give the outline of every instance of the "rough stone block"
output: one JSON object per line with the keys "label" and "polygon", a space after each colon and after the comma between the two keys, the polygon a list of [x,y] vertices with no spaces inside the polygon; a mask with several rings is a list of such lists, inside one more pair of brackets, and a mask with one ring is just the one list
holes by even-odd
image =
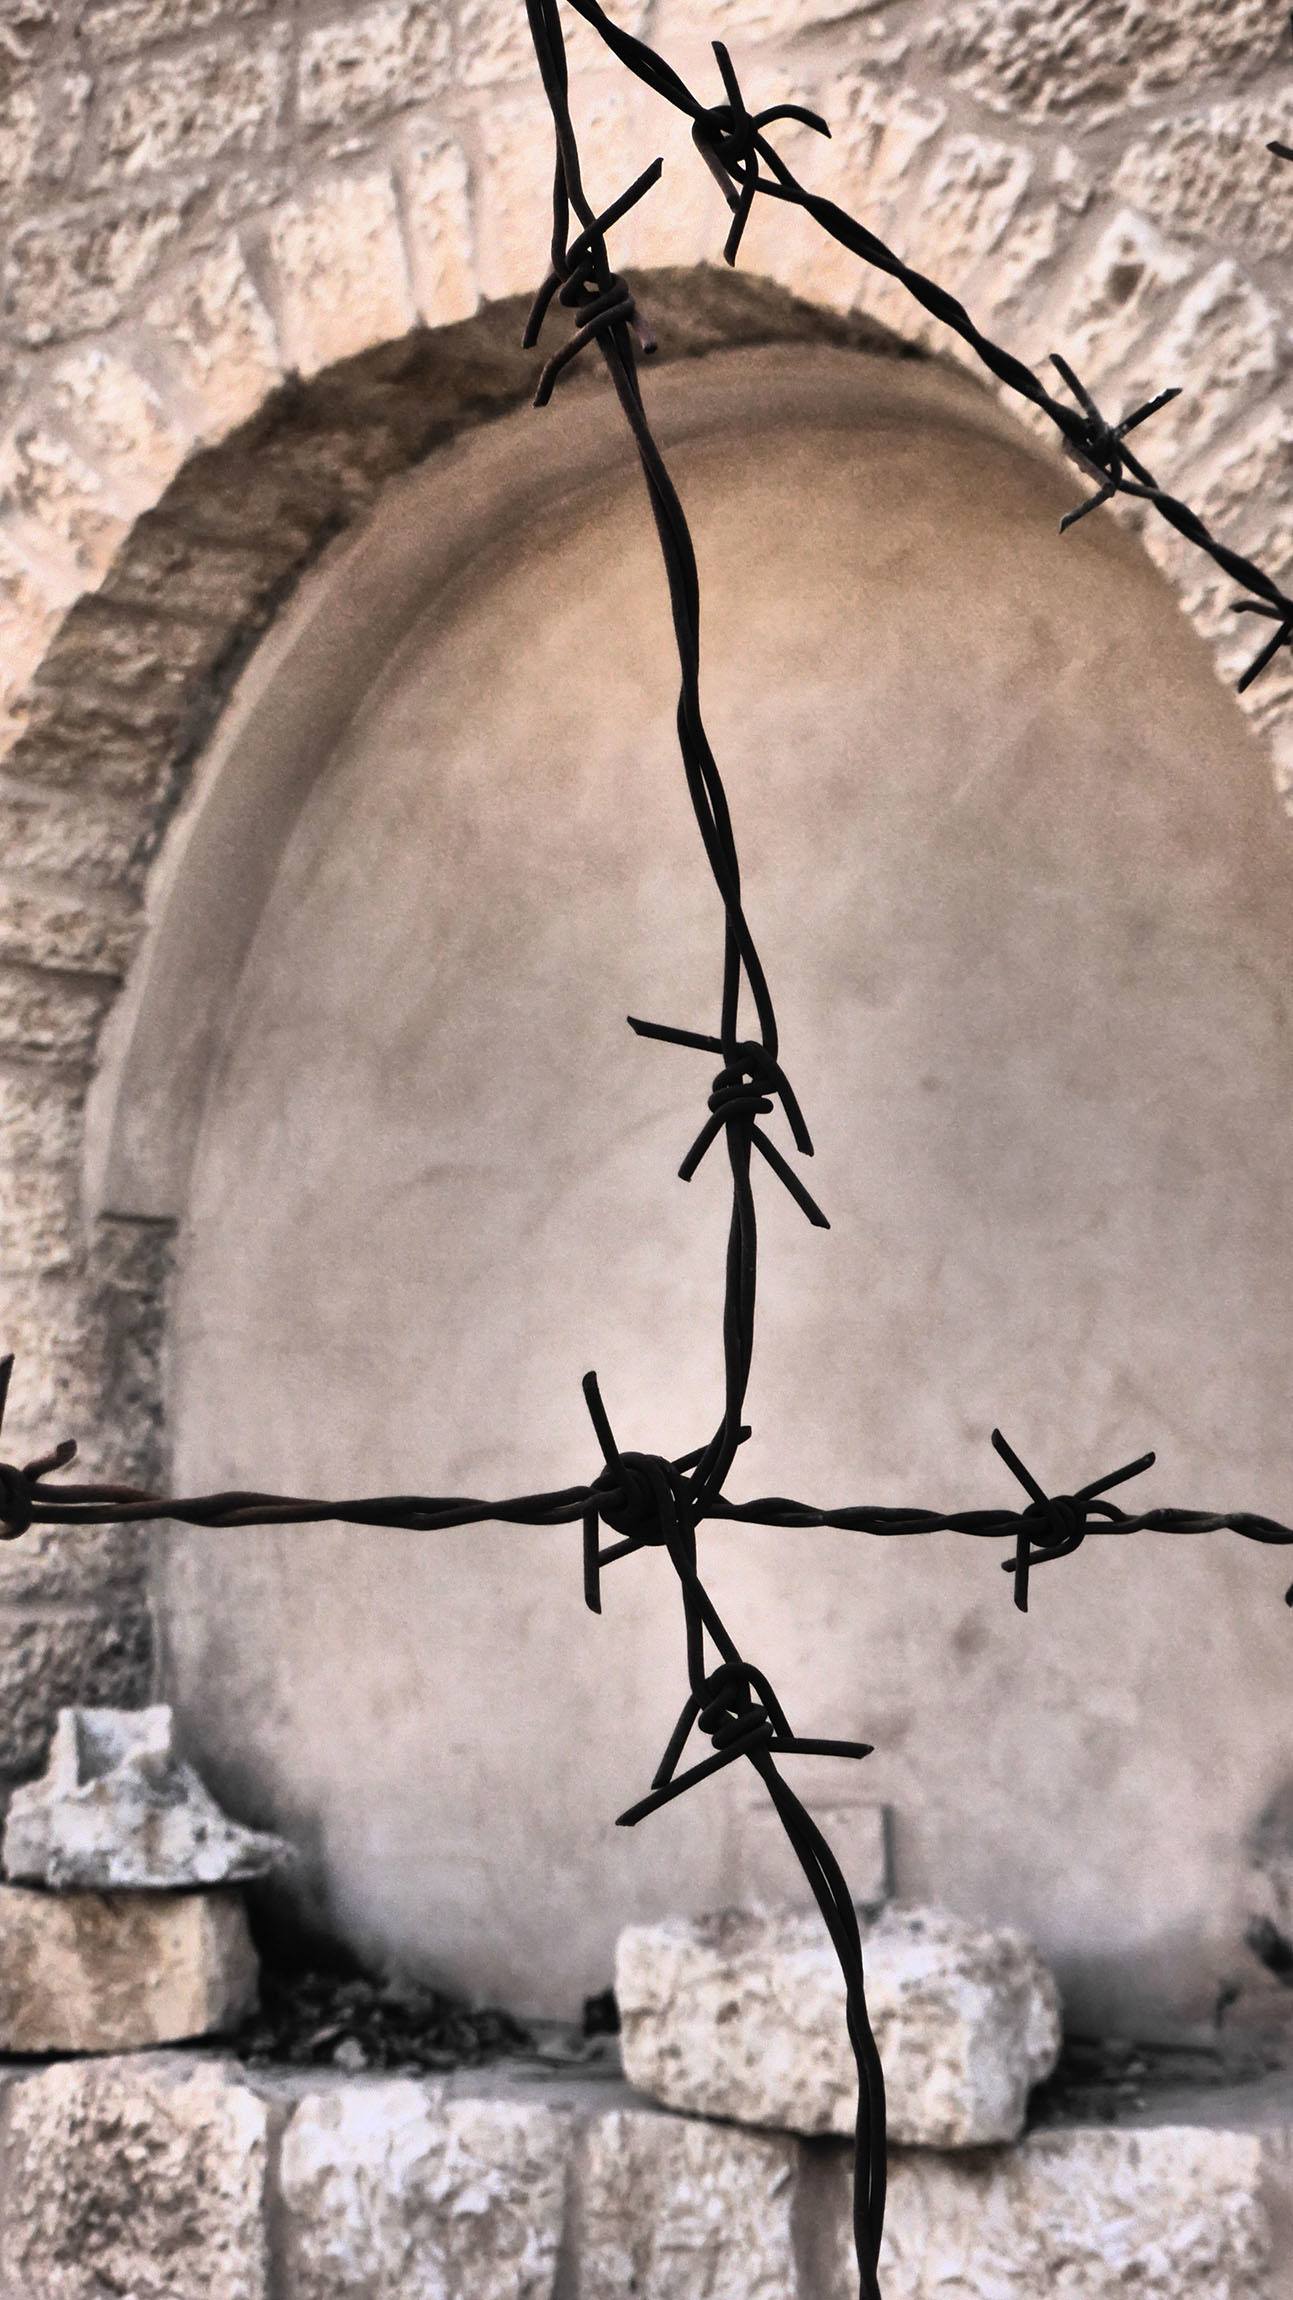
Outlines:
{"label": "rough stone block", "polygon": [[1287,106],[1278,101],[1223,101],[1161,122],[1122,153],[1112,182],[1116,193],[1169,231],[1241,250],[1246,260],[1284,255],[1293,237],[1293,171],[1265,149],[1271,139],[1288,142]]}
{"label": "rough stone block", "polygon": [[64,980],[47,978],[27,968],[0,964],[0,1051],[23,1057],[75,1063],[88,1061],[98,1036],[104,1012],[113,994],[110,983],[69,984]]}
{"label": "rough stone block", "polygon": [[37,575],[10,528],[0,534],[0,691],[8,695],[20,694],[48,650],[66,612],[68,599],[66,587],[54,587],[46,574]]}
{"label": "rough stone block", "polygon": [[250,417],[282,379],[283,367],[273,322],[252,281],[238,242],[231,237],[190,264],[151,299],[144,312],[145,323],[162,338],[180,377],[205,410],[207,436],[220,437]]}
{"label": "rough stone block", "polygon": [[19,543],[64,570],[69,591],[93,585],[100,579],[128,528],[128,518],[101,474],[57,429],[51,429],[38,412],[25,409],[0,446],[0,498],[5,518],[15,528]]}
{"label": "rough stone block", "polygon": [[89,1607],[45,1611],[19,1606],[0,1608],[0,1769],[9,1776],[34,1771],[44,1759],[59,1707],[94,1700],[126,1704],[146,1692],[151,1649],[150,1626],[141,1603],[116,1605],[110,1613]]}
{"label": "rough stone block", "polygon": [[10,244],[4,275],[4,304],[18,337],[33,346],[112,326],[173,244],[183,227],[185,202],[169,198],[125,202],[92,215],[42,217],[18,230]]}
{"label": "rough stone block", "polygon": [[47,379],[50,410],[62,425],[70,425],[79,443],[87,450],[97,469],[110,479],[116,501],[133,514],[149,508],[169,484],[194,442],[194,430],[173,402],[167,402],[153,384],[125,359],[98,346],[63,357]]}
{"label": "rough stone block", "polygon": [[99,54],[132,53],[161,38],[177,38],[260,13],[264,0],[85,0],[78,21],[78,33]]}
{"label": "rough stone block", "polygon": [[[855,2069],[846,2034],[844,1986],[819,1916],[734,1913],[627,1928],[617,1947],[616,1992],[622,2019],[625,2074],[634,2086],[671,2107],[807,2134],[852,2132],[856,2106]],[[1060,2045],[1058,1994],[1046,1967],[1019,1934],[976,1927],[942,1912],[893,1906],[862,1926],[869,2010],[887,2081],[891,2136],[896,2142],[939,2148],[969,2147],[1014,2138],[1022,2128],[1029,2090],[1053,2067]]]}
{"label": "rough stone block", "polygon": [[188,168],[265,144],[274,134],[286,87],[287,41],[281,30],[257,35],[245,30],[235,38],[201,43],[144,63],[133,61],[119,69],[102,91],[97,116],[97,157],[91,180],[101,188],[175,168]]}
{"label": "rough stone block", "polygon": [[585,2300],[733,2300],[793,2300],[800,2291],[792,2223],[798,2150],[791,2141],[618,2108],[589,2123],[581,2163],[578,2234],[579,2290]]}
{"label": "rough stone block", "polygon": [[538,2101],[446,2097],[443,2084],[351,2079],[307,2095],[295,2109],[283,2140],[280,2177],[285,2212],[286,2300],[473,2300],[550,2300],[561,2237],[566,2166],[571,2145],[569,2116]]}
{"label": "rough stone block", "polygon": [[419,0],[375,0],[375,4],[352,7],[338,19],[307,30],[301,45],[298,94],[300,120],[305,128],[336,134],[362,121],[427,100],[446,86],[449,76],[449,12],[417,4]]}
{"label": "rough stone block", "polygon": [[3,1867],[10,1881],[42,1884],[57,1891],[162,1891],[233,1884],[264,1876],[292,1859],[284,1841],[229,1820],[174,1745],[174,1712],[161,1703],[132,1711],[98,1708],[64,1709],[59,1713],[46,1775],[14,1793],[3,1832]]}
{"label": "rough stone block", "polygon": [[268,2300],[269,2272],[265,2206],[268,2113],[263,2102],[223,2064],[165,2058],[59,2064],[15,2086],[11,2095],[6,2205],[0,2241],[0,2289],[38,2300],[104,2300],[108,2293],[137,2300]]}
{"label": "rough stone block", "polygon": [[267,237],[278,285],[282,337],[289,365],[305,376],[377,344],[401,338],[417,321],[392,179],[386,170],[359,176],[335,177],[315,184],[271,216]]}
{"label": "rough stone block", "polygon": [[[995,2150],[969,2160],[899,2152],[891,2162],[885,2235],[879,2260],[885,2300],[1036,2300],[1041,2294],[1062,2293],[1081,2300],[1271,2300],[1272,2235],[1263,2196],[1269,2143],[1251,2131],[1209,2131],[1182,2126],[1144,2129],[1090,2127],[1035,2133],[1017,2149]],[[856,2300],[857,2278],[852,2259],[848,2173],[841,2152],[830,2203],[829,2263],[819,2300]]]}
{"label": "rough stone block", "polygon": [[117,2053],[228,2032],[255,2007],[257,1992],[257,1964],[240,1898],[232,1893],[152,1894],[55,1893],[16,1886],[0,1886],[0,2051],[17,2054]]}
{"label": "rough stone block", "polygon": [[1262,0],[968,0],[937,25],[931,45],[938,60],[988,106],[1034,122],[1085,112],[1094,120],[1118,115],[1128,106],[1209,82],[1231,87],[1252,80],[1279,59],[1288,29]]}
{"label": "rough stone block", "polygon": [[473,256],[468,171],[462,146],[441,134],[426,131],[410,136],[400,172],[411,272],[419,314],[429,326],[442,326],[472,316],[479,304]]}

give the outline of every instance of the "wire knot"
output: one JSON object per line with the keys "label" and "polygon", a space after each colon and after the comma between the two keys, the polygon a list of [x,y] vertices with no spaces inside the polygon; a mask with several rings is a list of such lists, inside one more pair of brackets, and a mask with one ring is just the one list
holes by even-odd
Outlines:
{"label": "wire knot", "polygon": [[609,1529],[632,1542],[634,1547],[667,1546],[682,1528],[695,1525],[695,1499],[690,1480],[685,1471],[662,1455],[624,1451],[599,1474],[592,1487],[598,1516]]}
{"label": "wire knot", "polygon": [[554,254],[552,266],[532,305],[522,341],[525,349],[533,348],[554,297],[577,318],[576,332],[545,364],[533,399],[536,407],[547,405],[561,372],[586,348],[617,330],[632,328],[642,352],[649,355],[658,348],[653,330],[639,311],[628,283],[609,267],[604,234],[659,180],[663,163],[657,159],[616,201],[577,236],[562,255]]}
{"label": "wire knot", "polygon": [[29,1475],[16,1465],[0,1462],[0,1540],[8,1541],[19,1538],[29,1530],[33,1520],[33,1487]]}
{"label": "wire knot", "polygon": [[1028,1610],[1029,1573],[1033,1567],[1072,1554],[1082,1545],[1092,1513],[1114,1520],[1122,1514],[1116,1506],[1100,1498],[1112,1487],[1152,1467],[1156,1455],[1149,1453],[1068,1495],[1048,1496],[997,1429],[991,1433],[994,1448],[1032,1498],[1020,1516],[1014,1556],[1002,1561],[1002,1569],[1015,1577],[1014,1603],[1022,1613]]}
{"label": "wire knot", "polygon": [[[1126,435],[1180,394],[1180,387],[1172,387],[1160,393],[1115,424],[1108,423],[1093,398],[1065,360],[1056,353],[1050,359],[1078,403],[1080,413],[1075,416],[1063,411],[1062,429],[1066,447],[1075,460],[1101,482],[1095,494],[1060,520],[1061,534],[1118,493],[1155,494],[1147,476],[1122,444]],[[1140,483],[1134,485],[1125,478],[1125,466],[1130,464]]]}
{"label": "wire knot", "polygon": [[714,1080],[708,1102],[709,1116],[678,1169],[680,1178],[689,1182],[719,1134],[732,1125],[745,1130],[750,1144],[757,1148],[814,1226],[828,1228],[829,1222],[777,1148],[755,1122],[780,1102],[796,1147],[804,1156],[813,1156],[812,1141],[791,1084],[771,1049],[752,1039],[731,1045],[706,1034],[651,1023],[629,1016],[630,1027],[639,1035],[720,1055],[723,1065]]}
{"label": "wire knot", "polygon": [[734,265],[757,192],[775,187],[776,179],[760,177],[760,157],[776,165],[775,155],[764,140],[763,131],[777,121],[789,118],[829,138],[831,128],[821,116],[797,104],[775,105],[751,115],[746,104],[726,45],[716,39],[712,44],[725,90],[725,101],[702,109],[693,120],[692,138],[734,215],[724,250],[725,262]]}
{"label": "wire knot", "polygon": [[[48,1472],[66,1467],[76,1456],[76,1441],[65,1440],[45,1455],[22,1466],[0,1461],[0,1542],[22,1538],[34,1521],[39,1482]],[[0,1358],[0,1427],[3,1423],[14,1361],[11,1353]]]}
{"label": "wire knot", "polygon": [[726,1753],[739,1745],[743,1754],[759,1746],[771,1746],[778,1727],[767,1701],[758,1697],[762,1683],[761,1674],[744,1662],[725,1662],[714,1669],[698,1690],[700,1703],[696,1720],[699,1730],[709,1738],[717,1752]]}

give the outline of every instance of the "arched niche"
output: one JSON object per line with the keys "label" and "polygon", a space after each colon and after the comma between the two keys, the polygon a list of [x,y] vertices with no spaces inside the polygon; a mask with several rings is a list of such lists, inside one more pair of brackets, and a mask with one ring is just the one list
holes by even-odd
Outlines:
{"label": "arched niche", "polygon": [[[841,350],[717,354],[650,387],[701,554],[706,705],[744,856],[749,910],[779,1002],[785,1062],[818,1141],[811,1181],[835,1226],[814,1234],[770,1179],[760,1190],[763,1283],[747,1445],[731,1490],[965,1507],[1017,1498],[987,1439],[995,1422],[1053,1491],[1158,1446],[1150,1499],[1288,1512],[1293,1059],[1287,1030],[1289,845],[1257,744],[1135,542],[1098,519],[1057,540],[1075,486],[959,376]],[[261,649],[223,723],[161,881],[154,935],[119,1029],[97,1116],[100,1201],[178,1221],[168,1407],[179,1486],[507,1494],[592,1475],[598,1460],[578,1381],[595,1364],[622,1443],[681,1452],[707,1435],[720,1409],[719,1309],[728,1200],[717,1155],[685,1189],[673,1171],[705,1112],[706,1059],[633,1040],[624,1015],[712,1025],[721,925],[676,762],[666,600],[639,480],[608,400],[589,396],[450,447],[392,490],[362,535],[339,546]],[[792,1883],[739,1768],[629,1834],[612,1817],[646,1788],[685,1689],[676,1591],[655,1555],[616,1568],[599,1622],[582,1611],[576,1534],[482,1527],[434,1538],[333,1528],[173,1536],[156,1585],[167,1682],[198,1755],[226,1791],[306,1846],[301,1899],[359,1949],[531,2009],[566,2008],[605,1979],[621,1922]],[[1206,2025],[1220,1989],[1260,1976],[1243,1946],[1248,1831],[1289,1770],[1293,1659],[1281,1557],[1223,1537],[1090,1542],[1015,1613],[995,1545],[739,1530],[702,1537],[717,1600],[803,1730],[874,1740],[867,1765],[796,1768],[848,1860],[864,1803],[893,1806],[900,1889],[1024,1926],[1056,1961],[1077,2026]]]}

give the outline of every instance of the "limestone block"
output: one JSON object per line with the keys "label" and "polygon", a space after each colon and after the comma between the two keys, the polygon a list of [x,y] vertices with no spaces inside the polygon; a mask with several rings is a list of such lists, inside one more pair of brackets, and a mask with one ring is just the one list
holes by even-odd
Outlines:
{"label": "limestone block", "polygon": [[167,404],[151,382],[129,362],[101,347],[92,347],[63,358],[48,378],[49,403],[58,421],[69,426],[111,484],[114,499],[123,508],[134,513],[151,507],[174,476],[194,442],[193,430],[173,404]]}
{"label": "limestone block", "polygon": [[78,21],[78,34],[99,54],[131,53],[161,38],[174,39],[261,12],[262,0],[85,0]]}
{"label": "limestone block", "polygon": [[1114,190],[1170,232],[1241,248],[1247,261],[1285,254],[1293,238],[1293,171],[1265,148],[1272,138],[1288,142],[1288,106],[1278,101],[1236,100],[1219,102],[1161,122],[1124,150],[1114,175]]}
{"label": "limestone block", "polygon": [[[0,1746],[10,1772],[30,1771],[44,1757],[59,1704],[86,1698],[125,1702],[138,1695],[147,1681],[150,1657],[150,1628],[142,1604],[122,1605],[108,1614],[91,1607],[30,1611],[18,1606],[0,1609]],[[35,1315],[29,1321],[3,1317],[6,1338],[21,1351],[26,1375],[39,1382],[42,1350],[48,1364],[55,1311],[63,1306],[45,1286],[51,1329],[43,1332]],[[51,1016],[50,1038],[70,1046],[84,1012],[83,1000]],[[4,977],[10,970],[0,967],[0,1043],[5,1035]],[[6,1309],[19,1289],[11,1284],[4,1289]],[[59,1005],[56,989],[47,994],[51,1008]],[[29,970],[13,969],[18,980],[30,979]],[[33,1026],[25,1039],[29,1048],[36,1032]]]}
{"label": "limestone block", "polygon": [[24,409],[0,445],[0,498],[6,519],[15,526],[20,543],[65,571],[69,590],[93,586],[103,575],[128,528],[128,518],[100,472],[57,430],[47,426],[38,410]]}
{"label": "limestone block", "polygon": [[[891,2160],[885,2234],[879,2262],[885,2300],[1036,2300],[1045,2293],[1072,2294],[1075,2300],[1268,2300],[1272,2241],[1262,2194],[1269,2142],[1252,2132],[1169,2127],[1145,2129],[1087,2127],[1033,2134],[1017,2149],[995,2150],[969,2160],[900,2152]],[[851,2245],[849,2176],[841,2151],[829,2204],[828,2280],[819,2300],[856,2300],[857,2280]]]}
{"label": "limestone block", "polygon": [[5,269],[5,303],[18,339],[34,347],[112,325],[176,239],[183,227],[185,200],[168,197],[126,200],[87,216],[40,218],[18,230],[10,244]]}
{"label": "limestone block", "polygon": [[283,370],[273,322],[252,281],[238,242],[231,237],[192,263],[154,297],[145,310],[145,323],[161,337],[183,380],[205,408],[210,435],[220,436],[249,417],[281,380]]}
{"label": "limestone block", "polygon": [[1033,122],[1083,112],[1101,119],[1185,86],[1212,83],[1231,88],[1251,80],[1282,58],[1288,25],[1262,0],[965,0],[934,28],[931,46],[938,59],[981,100],[996,109]]}
{"label": "limestone block", "polygon": [[339,176],[312,184],[274,213],[268,224],[269,247],[278,284],[282,336],[290,365],[307,377],[328,365],[380,343],[401,338],[417,321],[392,179],[385,169],[360,176]]}
{"label": "limestone block", "polygon": [[579,2291],[587,2300],[735,2300],[792,2300],[800,2292],[792,2230],[798,2150],[793,2142],[639,2111],[616,2109],[590,2123],[585,2138],[580,2180]]}
{"label": "limestone block", "polygon": [[201,43],[144,63],[134,60],[122,65],[104,85],[98,109],[97,160],[90,180],[99,188],[108,189],[116,182],[198,164],[251,149],[272,137],[286,87],[287,43],[284,33],[274,31],[257,37],[246,31],[235,38]]}
{"label": "limestone block", "polygon": [[570,2117],[540,2101],[447,2097],[443,2083],[349,2080],[309,2094],[296,2107],[283,2140],[280,2180],[286,2215],[284,2300],[480,2300],[549,2300],[556,2272],[570,2136]]}
{"label": "limestone block", "polygon": [[219,2063],[164,2058],[58,2064],[12,2088],[5,2211],[0,2232],[0,2289],[36,2300],[103,2300],[108,2293],[136,2300],[267,2300],[269,2284],[265,2213],[268,2110],[234,2072]]}
{"label": "limestone block", "polygon": [[419,0],[370,0],[370,4],[350,7],[342,16],[306,31],[301,45],[298,97],[300,119],[305,128],[336,134],[364,121],[426,100],[444,89],[449,79],[449,17],[446,9],[422,6]]}
{"label": "limestone block", "polygon": [[264,1876],[293,1857],[284,1841],[229,1820],[174,1745],[174,1713],[164,1704],[137,1710],[81,1708],[60,1710],[45,1776],[14,1792],[5,1828],[2,1865],[8,1878],[64,1890],[162,1890],[225,1885]]}
{"label": "limestone block", "polygon": [[255,2007],[257,1993],[257,1964],[240,1898],[232,1894],[58,1894],[0,1885],[0,2051],[8,2053],[117,2053],[229,2031]]}
{"label": "limestone block", "polygon": [[37,575],[9,526],[0,536],[0,692],[20,692],[45,655],[67,610],[66,588],[51,588],[47,574]]}
{"label": "limestone block", "polygon": [[411,272],[419,313],[428,326],[442,326],[472,316],[479,303],[473,257],[468,175],[465,153],[457,142],[437,132],[424,131],[410,137],[400,173]]}
{"label": "limestone block", "polygon": [[[852,2132],[856,2105],[855,2069],[846,2034],[844,1986],[819,1916],[732,1913],[630,1928],[620,1935],[615,1966],[625,2072],[633,2086],[671,2107],[807,2134]],[[1060,2045],[1058,1993],[1042,1961],[1018,1933],[976,1927],[946,1913],[893,1905],[862,1926],[869,2012],[885,2070],[892,2140],[936,2148],[968,2147],[1014,2138],[1022,2128],[1029,2090],[1053,2067]]]}

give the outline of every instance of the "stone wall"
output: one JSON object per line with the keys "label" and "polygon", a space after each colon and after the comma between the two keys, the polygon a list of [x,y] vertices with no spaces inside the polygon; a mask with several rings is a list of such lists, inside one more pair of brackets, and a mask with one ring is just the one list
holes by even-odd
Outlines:
{"label": "stone wall", "polygon": [[[850,2249],[849,2148],[657,2112],[612,2077],[583,2081],[523,2067],[447,2079],[255,2076],[223,2057],[173,2053],[44,2066],[3,2081],[0,2289],[55,2300],[96,2300],[107,2290],[155,2300],[626,2300],[847,2300],[858,2290]],[[1035,2132],[1018,2146],[950,2156],[922,2149],[894,2152],[882,2266],[887,2300],[1027,2300],[1052,2287],[1093,2300],[1277,2300],[1289,2267],[1290,2103],[1231,2095],[1120,2126],[1069,2126]]]}
{"label": "stone wall", "polygon": [[[150,1477],[165,1461],[158,1402],[168,1239],[164,1225],[118,1219],[87,1229],[81,1211],[81,1126],[99,1035],[140,939],[150,857],[242,654],[325,540],[370,505],[384,480],[453,430],[523,396],[533,368],[515,350],[518,297],[542,272],[549,143],[516,0],[378,0],[345,9],[214,0],[11,0],[0,19],[4,381],[0,388],[0,825],[0,1327],[19,1355],[8,1442],[20,1457],[73,1430],[91,1467]],[[1279,259],[1293,208],[1293,170],[1277,175],[1263,140],[1287,129],[1284,11],[1262,0],[930,5],[842,8],[833,0],[636,0],[632,10],[701,89],[714,87],[707,32],[731,41],[752,101],[795,96],[829,114],[835,142],[788,139],[787,156],[965,298],[984,323],[1034,360],[1062,347],[1113,410],[1170,381],[1187,392],[1155,425],[1155,463],[1239,545],[1281,572],[1289,510],[1282,408],[1289,286]],[[31,1772],[60,1701],[131,1699],[148,1684],[147,1627],[137,1543],[119,1537],[29,1542],[4,1558],[0,1591],[0,1776]],[[725,219],[687,137],[576,33],[572,44],[591,184],[608,195],[659,148],[666,178],[615,244],[630,269],[715,256]],[[753,220],[742,266],[828,313],[865,313],[936,344],[892,291],[776,210]],[[654,298],[666,342],[813,328],[712,281]],[[1146,537],[1231,672],[1249,651],[1207,569],[1156,533]],[[1284,773],[1293,771],[1293,739],[1277,725],[1293,682],[1278,668],[1248,699]]]}

